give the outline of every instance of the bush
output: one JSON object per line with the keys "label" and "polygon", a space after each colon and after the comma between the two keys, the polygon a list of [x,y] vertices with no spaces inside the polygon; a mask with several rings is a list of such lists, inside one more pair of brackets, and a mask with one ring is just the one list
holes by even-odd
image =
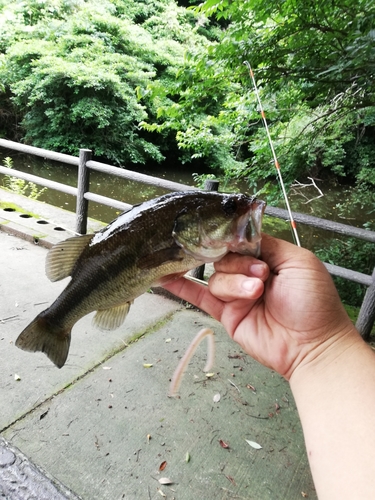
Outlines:
{"label": "bush", "polygon": [[[174,133],[164,134],[163,138],[141,129],[138,124],[147,118],[154,119],[160,104],[166,97],[177,72],[182,65],[186,48],[204,44],[206,39],[195,32],[193,12],[188,14],[172,0],[156,0],[144,2],[133,0],[106,0],[99,2],[92,0],[26,0],[22,2],[15,0],[0,5],[0,115],[5,105],[12,112],[14,120],[9,120],[8,137],[21,130],[24,141],[43,148],[76,154],[79,148],[91,148],[97,157],[103,157],[113,163],[144,163],[150,160],[159,161],[165,159],[162,151],[168,151],[168,142],[175,146]],[[153,99],[147,99],[148,87],[154,80],[158,82],[160,93]]]}
{"label": "bush", "polygon": [[[343,240],[334,239],[325,249],[319,249],[315,252],[318,257],[325,262],[333,264],[357,271],[362,273],[371,275],[375,265],[375,259],[374,244],[365,242],[352,238],[348,238]],[[367,287],[363,285],[355,283],[339,277],[333,277],[337,289],[341,299],[344,303],[353,306],[361,306]]]}

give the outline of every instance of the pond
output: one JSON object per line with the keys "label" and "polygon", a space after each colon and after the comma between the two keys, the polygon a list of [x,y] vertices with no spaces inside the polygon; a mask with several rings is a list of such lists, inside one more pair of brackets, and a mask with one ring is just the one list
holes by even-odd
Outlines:
{"label": "pond", "polygon": [[[335,186],[322,182],[316,181],[317,188],[312,185],[311,180],[307,180],[305,185],[297,186],[290,192],[290,204],[293,211],[300,212],[360,227],[369,222],[375,225],[375,216],[374,207],[352,205],[344,202],[350,198],[350,187]],[[90,173],[90,191],[99,194],[132,204],[147,200],[168,192],[166,190],[94,171]],[[73,186],[77,185],[77,168],[72,166],[4,149],[0,149],[0,163],[4,165],[4,157],[12,157],[14,168],[38,176]],[[164,165],[156,165],[151,168],[143,167],[137,170],[143,173],[185,184],[194,186],[195,184],[189,165],[180,165],[168,166]],[[312,249],[322,245],[328,239],[337,238],[338,235],[310,227],[299,225],[298,229],[303,246]],[[75,197],[54,190],[46,189],[38,199],[47,203],[74,212],[76,203]],[[118,210],[93,202],[89,202],[89,217],[108,223],[120,214]],[[265,223],[266,231],[283,238],[292,241],[292,235],[288,224],[276,219],[266,218]],[[227,188],[246,191],[246,184],[234,183]],[[7,181],[5,177],[0,175],[0,184],[6,185]],[[225,191],[226,185],[221,190]]]}

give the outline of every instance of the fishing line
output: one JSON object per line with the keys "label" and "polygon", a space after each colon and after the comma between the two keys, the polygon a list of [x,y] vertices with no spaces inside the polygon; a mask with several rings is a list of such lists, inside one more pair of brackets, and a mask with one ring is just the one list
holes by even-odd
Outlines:
{"label": "fishing line", "polygon": [[280,167],[273,144],[272,139],[270,134],[266,117],[261,101],[260,96],[254,75],[250,64],[247,60],[243,63],[247,66],[252,81],[257,99],[260,108],[260,112],[267,135],[268,140],[272,153],[275,166],[287,209],[289,215],[290,223],[295,240],[297,246],[301,247],[300,239],[298,235],[296,223],[293,217],[284,183]]}

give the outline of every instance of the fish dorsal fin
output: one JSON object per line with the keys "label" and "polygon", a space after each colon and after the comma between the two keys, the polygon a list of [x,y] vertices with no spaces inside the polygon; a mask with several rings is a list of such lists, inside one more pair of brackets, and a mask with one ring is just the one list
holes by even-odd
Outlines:
{"label": "fish dorsal fin", "polygon": [[70,238],[64,241],[58,243],[51,248],[47,255],[45,269],[47,277],[53,282],[69,277],[78,258],[93,236],[93,233],[76,237]]}
{"label": "fish dorsal fin", "polygon": [[93,319],[93,324],[97,327],[102,330],[112,330],[116,329],[121,326],[125,319],[129,311],[132,301],[108,309],[102,310],[98,310],[95,315]]}

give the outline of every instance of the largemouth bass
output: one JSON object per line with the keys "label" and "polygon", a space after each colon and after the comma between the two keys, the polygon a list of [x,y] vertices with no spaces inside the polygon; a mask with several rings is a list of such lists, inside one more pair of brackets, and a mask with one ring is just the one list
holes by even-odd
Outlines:
{"label": "largemouth bass", "polygon": [[262,218],[265,206],[265,202],[240,194],[227,194],[199,191],[189,191],[168,194],[133,207],[97,233],[70,238],[57,244],[49,251],[46,261],[46,275],[52,282],[71,276],[70,282],[51,306],[42,312],[25,328],[16,341],[16,346],[30,352],[43,351],[57,367],[61,368],[65,363],[68,355],[72,328],[77,321],[92,311],[97,311],[93,321],[98,328],[111,330],[117,328],[123,323],[133,300],[154,285],[162,285],[181,276],[190,270],[204,263],[217,261],[230,251],[258,256],[260,248]]}

